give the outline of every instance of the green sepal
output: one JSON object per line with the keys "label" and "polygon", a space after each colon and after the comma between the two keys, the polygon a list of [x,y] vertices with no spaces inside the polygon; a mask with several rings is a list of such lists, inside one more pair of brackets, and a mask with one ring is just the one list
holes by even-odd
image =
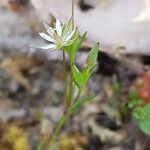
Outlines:
{"label": "green sepal", "polygon": [[64,47],[65,50],[69,56],[69,57],[72,63],[73,62],[74,62],[77,51],[79,50],[82,44],[85,40],[86,38],[87,32],[86,32],[81,36],[80,37],[78,30],[75,35],[75,36],[79,35],[78,36],[71,45],[67,46]]}

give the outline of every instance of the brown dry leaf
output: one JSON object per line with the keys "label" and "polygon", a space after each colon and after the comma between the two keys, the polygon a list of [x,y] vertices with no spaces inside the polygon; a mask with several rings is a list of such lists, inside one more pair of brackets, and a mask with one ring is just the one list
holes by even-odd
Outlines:
{"label": "brown dry leaf", "polygon": [[0,68],[2,68],[7,71],[10,75],[24,87],[28,90],[31,91],[31,89],[32,89],[30,84],[29,83],[28,79],[23,75],[23,71],[28,71],[33,68],[38,66],[39,64],[39,62],[32,58],[24,57],[7,57],[9,58],[5,58],[0,65]]}

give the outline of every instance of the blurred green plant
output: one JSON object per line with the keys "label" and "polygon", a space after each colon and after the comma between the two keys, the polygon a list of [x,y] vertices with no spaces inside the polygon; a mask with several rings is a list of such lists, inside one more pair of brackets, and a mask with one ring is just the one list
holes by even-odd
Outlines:
{"label": "blurred green plant", "polygon": [[119,118],[126,117],[130,118],[129,115],[136,122],[140,130],[144,133],[148,135],[150,135],[150,104],[145,102],[143,99],[141,99],[137,91],[135,90],[131,90],[133,91],[129,92],[129,99],[130,100],[126,101],[122,99],[121,91],[121,87],[119,81],[115,80],[112,85],[113,93],[114,93],[113,97],[112,102],[119,111],[117,114],[118,117],[119,115]]}
{"label": "blurred green plant", "polygon": [[111,108],[113,108],[115,113],[115,117],[118,122],[122,121],[121,120],[126,118],[128,114],[128,111],[126,107],[127,103],[127,102],[123,95],[122,96],[121,85],[118,79],[116,77],[114,78],[113,79],[112,84],[111,89],[112,87],[112,92],[113,92],[112,96],[111,96],[108,104],[109,104]]}
{"label": "blurred green plant", "polygon": [[142,132],[148,135],[150,135],[150,104],[145,103],[144,100],[141,99],[136,91],[132,91],[131,93],[130,91],[129,97],[130,95],[130,100],[128,106],[128,107],[131,111],[132,116],[133,118],[137,123],[139,127]]}
{"label": "blurred green plant", "polygon": [[[39,33],[39,34],[42,38],[48,42],[48,44],[39,47],[37,48],[48,49],[52,51],[58,49],[62,51],[63,55],[63,60],[64,82],[64,102],[65,108],[63,116],[61,117],[56,125],[55,129],[53,134],[52,143],[49,149],[47,150],[54,150],[58,148],[58,136],[61,130],[64,125],[78,108],[86,102],[93,100],[94,96],[82,97],[81,96],[83,89],[90,78],[93,72],[95,71],[99,49],[99,43],[95,44],[95,45],[89,53],[88,57],[86,61],[86,67],[81,70],[76,66],[75,61],[78,50],[80,49],[82,44],[85,41],[87,33],[86,31],[83,35],[80,35],[80,34],[77,27],[74,27],[74,12],[73,10],[74,6],[74,2],[72,2],[72,16],[67,23],[63,23],[57,19],[56,18],[56,23],[54,28],[50,27],[49,25],[44,22],[43,24],[46,32]],[[70,79],[69,84],[67,84],[66,61],[66,54],[68,55],[70,63]],[[77,95],[76,96],[74,95],[75,91],[75,87],[77,87],[78,91]],[[39,149],[42,149],[42,146],[40,144]]]}

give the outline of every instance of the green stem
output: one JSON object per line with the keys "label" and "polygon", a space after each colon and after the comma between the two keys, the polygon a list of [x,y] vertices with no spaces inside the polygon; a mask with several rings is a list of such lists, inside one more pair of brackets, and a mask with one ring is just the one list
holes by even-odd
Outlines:
{"label": "green stem", "polygon": [[68,101],[67,105],[68,103],[67,108],[71,106],[72,102],[73,94],[73,82],[72,73],[73,63],[71,61],[70,66],[70,78],[69,91],[68,97]]}
{"label": "green stem", "polygon": [[72,27],[74,30],[74,0],[72,0]]}
{"label": "green stem", "polygon": [[[64,115],[63,113],[63,115],[58,122],[54,132],[55,135],[58,135],[64,125],[69,119],[69,117],[73,114],[70,114],[69,110],[68,112],[69,108],[68,110],[69,107],[68,107],[66,112]],[[80,89],[79,87],[78,93],[75,99],[75,101],[79,99],[83,89],[83,87],[81,87]]]}
{"label": "green stem", "polygon": [[67,86],[66,73],[66,59],[65,52],[63,49],[63,71],[64,75],[63,73],[64,85],[64,100],[66,106],[67,104],[67,96],[66,98],[67,94]]}

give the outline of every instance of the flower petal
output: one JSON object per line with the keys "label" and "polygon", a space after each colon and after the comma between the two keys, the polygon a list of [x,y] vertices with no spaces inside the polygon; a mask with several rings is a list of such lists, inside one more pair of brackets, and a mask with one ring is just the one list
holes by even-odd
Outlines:
{"label": "flower petal", "polygon": [[56,41],[48,35],[44,33],[39,33],[40,36],[44,39],[50,42],[54,43]]}
{"label": "flower petal", "polygon": [[37,48],[46,49],[55,50],[57,47],[55,44],[50,44],[43,46]]}
{"label": "flower petal", "polygon": [[54,29],[47,24],[48,23],[43,22],[43,25],[47,33],[52,37],[54,33]]}
{"label": "flower petal", "polygon": [[60,19],[56,19],[56,29],[57,33],[61,38],[62,32],[62,23],[58,20]]}

